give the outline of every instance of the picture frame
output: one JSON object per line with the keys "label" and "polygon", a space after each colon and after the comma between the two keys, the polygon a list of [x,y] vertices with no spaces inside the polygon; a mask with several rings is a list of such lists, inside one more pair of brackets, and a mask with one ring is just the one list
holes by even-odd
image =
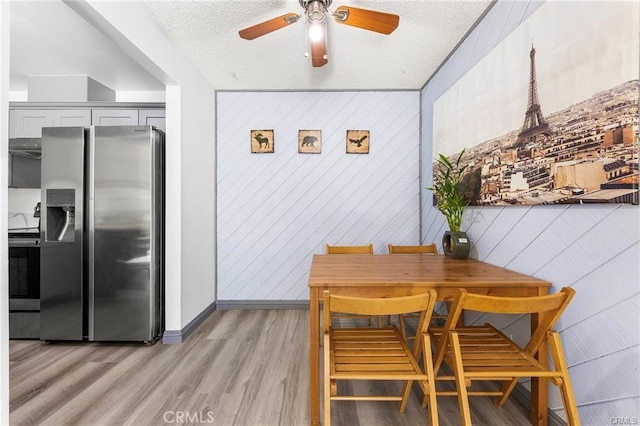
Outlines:
{"label": "picture frame", "polygon": [[320,154],[322,149],[322,134],[321,130],[298,130],[298,153],[316,154]]}
{"label": "picture frame", "polygon": [[274,153],[274,143],[275,143],[273,130],[251,130],[250,137],[251,153]]}
{"label": "picture frame", "polygon": [[347,130],[346,135],[346,153],[361,154],[368,154],[370,147],[370,130]]}

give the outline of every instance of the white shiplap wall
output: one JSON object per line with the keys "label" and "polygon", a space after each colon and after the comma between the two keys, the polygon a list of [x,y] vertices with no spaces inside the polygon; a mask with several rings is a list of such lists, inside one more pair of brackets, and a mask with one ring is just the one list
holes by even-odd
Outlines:
{"label": "white shiplap wall", "polygon": [[[473,207],[466,212],[463,226],[473,242],[471,257],[551,281],[554,292],[565,285],[576,289],[576,296],[556,327],[561,334],[582,422],[587,425],[621,424],[620,421],[640,422],[640,208],[628,205],[575,205],[571,206],[499,207]],[[422,89],[422,173],[426,187],[431,183],[433,103],[440,96],[543,3],[523,1],[498,1],[438,72]],[[447,225],[440,213],[431,206],[431,192],[425,191],[423,197],[424,242],[436,241],[438,245]],[[528,331],[528,318],[491,318],[521,342]],[[564,417],[560,395],[552,389],[550,408]],[[575,2],[576,14],[587,4]]]}
{"label": "white shiplap wall", "polygon": [[[323,253],[325,244],[352,245],[374,244],[376,253],[387,253],[387,242],[417,244],[419,238],[420,208],[419,161],[420,95],[418,91],[384,92],[218,92],[217,97],[217,272],[218,304],[228,301],[308,300],[307,280],[312,255]],[[275,154],[250,154],[250,131],[255,129],[273,129],[275,134]],[[299,154],[297,146],[298,129],[322,130],[322,154]],[[346,130],[370,130],[370,154],[346,154]]]}

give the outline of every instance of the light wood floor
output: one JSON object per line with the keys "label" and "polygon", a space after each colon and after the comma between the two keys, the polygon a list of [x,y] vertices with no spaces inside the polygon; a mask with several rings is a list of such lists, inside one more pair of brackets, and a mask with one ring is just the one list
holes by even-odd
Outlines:
{"label": "light wood floor", "polygon": [[[10,425],[149,425],[172,424],[255,425],[307,425],[309,421],[308,398],[308,310],[228,310],[215,312],[181,345],[156,344],[152,346],[133,344],[55,343],[14,340],[10,342]],[[413,392],[405,413],[399,414],[394,402],[336,402],[333,406],[332,419],[335,425],[410,425],[427,424],[427,412],[419,406],[418,392]],[[511,398],[504,408],[497,408],[489,398],[477,397],[471,399],[474,423],[490,425],[530,425],[526,410]],[[459,425],[456,398],[439,396],[438,410],[441,425]],[[386,386],[397,390],[396,384],[371,386],[377,393]]]}

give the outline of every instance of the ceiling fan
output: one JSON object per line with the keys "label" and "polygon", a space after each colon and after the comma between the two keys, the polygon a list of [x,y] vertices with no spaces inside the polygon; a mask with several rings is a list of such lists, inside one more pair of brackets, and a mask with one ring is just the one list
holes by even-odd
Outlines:
{"label": "ceiling fan", "polygon": [[[333,12],[328,9],[333,0],[298,0],[303,9],[308,27],[308,37],[310,45],[312,63],[313,67],[321,67],[328,62],[326,52],[327,15],[331,15],[339,23],[388,35],[397,28],[399,21],[398,15],[347,6],[340,6]],[[289,13],[238,31],[241,38],[251,40],[292,24],[298,21],[303,16],[296,13]]]}

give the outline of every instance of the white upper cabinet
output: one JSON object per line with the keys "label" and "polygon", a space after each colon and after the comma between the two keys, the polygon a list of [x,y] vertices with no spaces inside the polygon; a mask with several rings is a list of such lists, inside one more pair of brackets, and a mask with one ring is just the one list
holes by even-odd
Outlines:
{"label": "white upper cabinet", "polygon": [[42,138],[42,127],[80,126],[87,127],[92,125],[99,126],[132,125],[150,125],[165,131],[165,109],[121,109],[111,108],[109,109],[73,109],[69,110],[61,109],[9,109],[9,138]]}
{"label": "white upper cabinet", "polygon": [[138,123],[142,126],[154,126],[155,128],[164,132],[165,128],[165,114],[163,109],[142,109],[138,111]]}
{"label": "white upper cabinet", "polygon": [[139,122],[138,124],[143,125],[148,125],[153,126],[160,130],[165,131],[165,109],[141,109],[138,116]]}
{"label": "white upper cabinet", "polygon": [[87,109],[65,110],[46,110],[27,109],[23,110],[12,110],[10,113],[10,138],[41,138],[43,127],[78,126],[91,126],[91,110]]}
{"label": "white upper cabinet", "polygon": [[138,114],[138,109],[93,109],[91,112],[92,116],[91,120],[91,124],[95,126],[106,126],[129,125],[139,125]]}
{"label": "white upper cabinet", "polygon": [[85,127],[90,126],[91,122],[91,111],[88,109],[84,110],[53,110],[54,120],[54,127],[63,127],[80,126]]}

